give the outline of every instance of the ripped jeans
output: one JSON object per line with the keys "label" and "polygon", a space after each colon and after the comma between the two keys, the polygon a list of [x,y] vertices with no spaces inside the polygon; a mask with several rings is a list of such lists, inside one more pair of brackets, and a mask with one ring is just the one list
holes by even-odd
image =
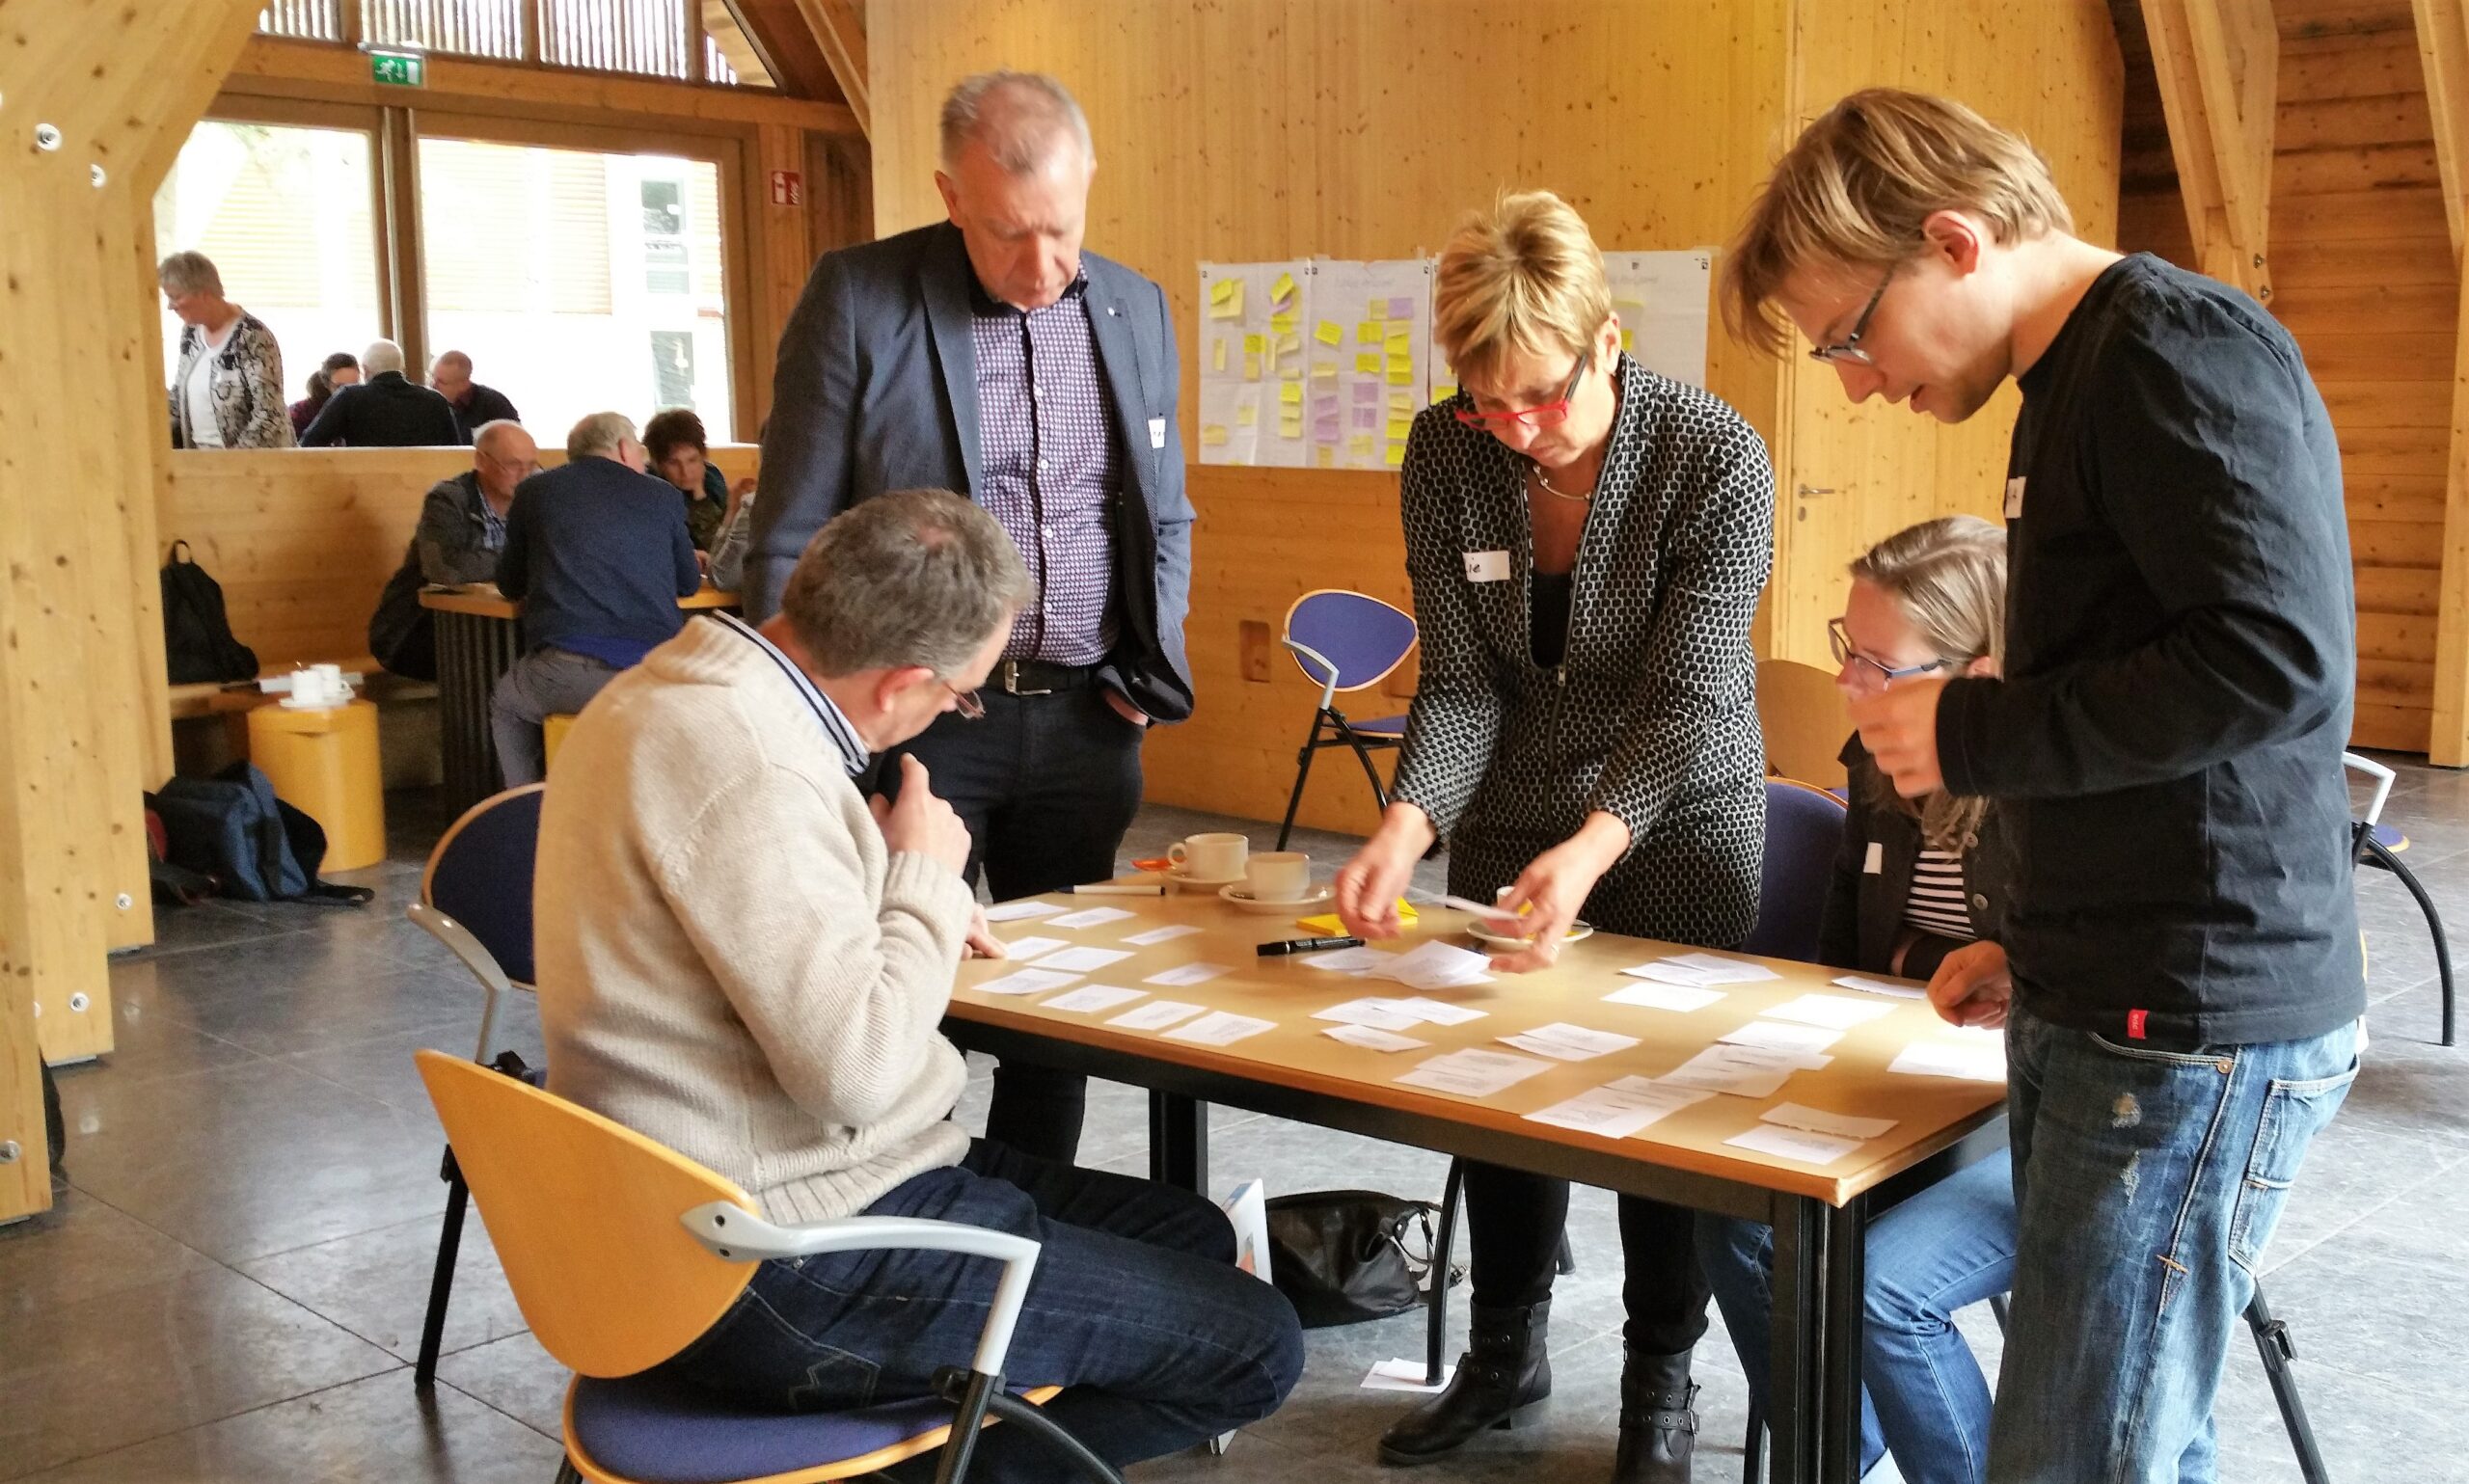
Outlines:
{"label": "ripped jeans", "polygon": [[2252,1272],[2278,1220],[2310,1141],[2332,1120],[2357,1071],[2355,1023],[2305,1040],[2171,1051],[2121,1043],[2041,1020],[2017,1002],[2008,1024],[2009,1105],[2019,1231],[2011,1319],[1993,1420],[1989,1476],[2000,1484],[2204,1484],[2216,1477],[2212,1404],[2228,1347],[2253,1290]]}

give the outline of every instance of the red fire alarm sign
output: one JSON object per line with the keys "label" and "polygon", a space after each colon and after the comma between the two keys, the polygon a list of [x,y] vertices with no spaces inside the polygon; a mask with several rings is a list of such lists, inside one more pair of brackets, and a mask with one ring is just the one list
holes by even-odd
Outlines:
{"label": "red fire alarm sign", "polygon": [[800,172],[773,169],[770,174],[770,198],[773,205],[796,206],[802,204],[802,179]]}

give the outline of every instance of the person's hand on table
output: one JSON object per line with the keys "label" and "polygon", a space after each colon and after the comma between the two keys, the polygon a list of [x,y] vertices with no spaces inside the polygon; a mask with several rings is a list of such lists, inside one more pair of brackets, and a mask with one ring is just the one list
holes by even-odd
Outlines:
{"label": "person's hand on table", "polygon": [[972,906],[970,921],[964,937],[965,957],[991,958],[1008,958],[1008,947],[994,935],[987,917],[984,904],[977,904]]}
{"label": "person's hand on table", "polygon": [[972,841],[967,828],[949,805],[932,792],[928,769],[912,753],[901,757],[902,782],[896,803],[880,794],[868,801],[889,851],[920,853],[947,866],[956,876],[965,873]]}
{"label": "person's hand on table", "polygon": [[2006,1024],[2013,987],[2006,953],[1996,942],[1979,941],[1959,948],[1945,957],[1928,985],[1928,998],[1943,1019],[1958,1026],[1993,1028]]}
{"label": "person's hand on table", "polygon": [[1527,948],[1492,956],[1492,966],[1501,972],[1523,973],[1551,967],[1557,960],[1566,933],[1600,877],[1629,848],[1628,826],[1614,816],[1598,811],[1591,814],[1572,838],[1533,858],[1498,903],[1504,911],[1521,914],[1511,930],[1532,937]]}
{"label": "person's hand on table", "polygon": [[1933,676],[1901,680],[1883,689],[1849,699],[1849,716],[1876,766],[1890,779],[1898,794],[1907,798],[1921,797],[1943,787],[1936,732],[1938,705],[1946,681]]}
{"label": "person's hand on table", "polygon": [[1390,804],[1376,832],[1337,874],[1333,887],[1337,913],[1348,934],[1371,940],[1395,938],[1403,932],[1397,904],[1417,862],[1437,838],[1429,820],[1417,805],[1400,801]]}

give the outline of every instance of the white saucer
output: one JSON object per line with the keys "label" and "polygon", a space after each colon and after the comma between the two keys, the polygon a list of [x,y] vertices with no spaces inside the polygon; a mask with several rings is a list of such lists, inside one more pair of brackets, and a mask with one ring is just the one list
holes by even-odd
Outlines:
{"label": "white saucer", "polygon": [[[1530,946],[1531,937],[1494,931],[1479,922],[1468,925],[1467,932],[1479,941],[1502,948],[1515,949]],[[1592,925],[1576,920],[1565,931],[1562,942],[1575,942],[1590,936],[1595,931]]]}
{"label": "white saucer", "polygon": [[1239,883],[1247,878],[1242,875],[1214,878],[1204,878],[1191,877],[1177,869],[1170,868],[1161,875],[1178,890],[1191,892],[1216,892],[1227,886]]}
{"label": "white saucer", "polygon": [[1239,881],[1224,886],[1218,893],[1221,899],[1244,911],[1265,915],[1274,915],[1316,908],[1332,902],[1334,894],[1332,885],[1319,885],[1313,887],[1303,896],[1290,899],[1269,900],[1257,899],[1250,895],[1247,885]]}

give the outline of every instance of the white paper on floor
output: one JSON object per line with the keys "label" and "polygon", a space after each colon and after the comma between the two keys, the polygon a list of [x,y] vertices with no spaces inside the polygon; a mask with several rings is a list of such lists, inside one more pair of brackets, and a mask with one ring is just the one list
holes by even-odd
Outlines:
{"label": "white paper on floor", "polygon": [[1441,1390],[1454,1373],[1455,1364],[1444,1364],[1440,1386],[1426,1385],[1427,1368],[1425,1362],[1398,1359],[1375,1363],[1361,1385],[1363,1389],[1397,1391],[1430,1392]]}

